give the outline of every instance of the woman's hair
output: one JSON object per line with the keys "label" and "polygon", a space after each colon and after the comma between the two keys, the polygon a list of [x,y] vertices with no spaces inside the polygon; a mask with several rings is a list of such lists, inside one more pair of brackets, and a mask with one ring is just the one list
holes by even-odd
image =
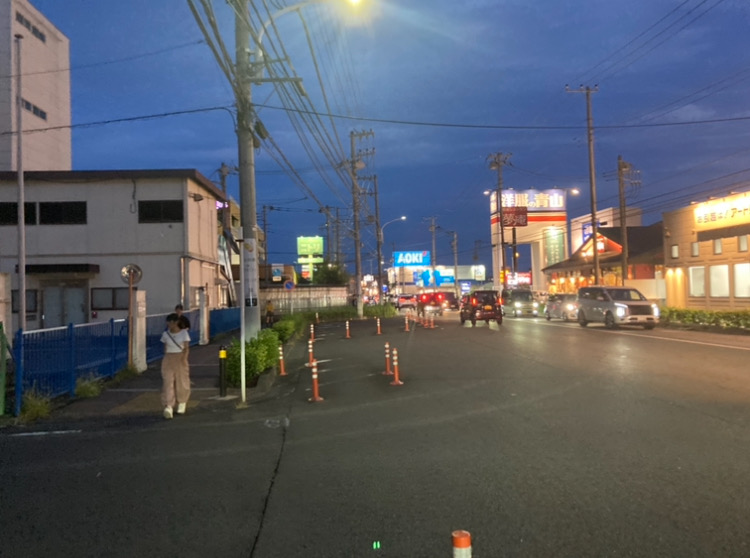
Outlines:
{"label": "woman's hair", "polygon": [[175,313],[171,313],[167,316],[166,321],[169,322],[176,322],[180,319],[179,318],[178,314]]}

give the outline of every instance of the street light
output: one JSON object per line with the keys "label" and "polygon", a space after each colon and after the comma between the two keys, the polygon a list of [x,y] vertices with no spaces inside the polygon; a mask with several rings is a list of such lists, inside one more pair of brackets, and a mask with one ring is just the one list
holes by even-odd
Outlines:
{"label": "street light", "polygon": [[406,220],[407,217],[404,214],[403,216],[393,219],[387,222],[381,226],[378,232],[378,277],[379,287],[382,292],[383,277],[382,270],[382,247],[384,243],[384,230],[386,226],[395,222],[402,221]]}

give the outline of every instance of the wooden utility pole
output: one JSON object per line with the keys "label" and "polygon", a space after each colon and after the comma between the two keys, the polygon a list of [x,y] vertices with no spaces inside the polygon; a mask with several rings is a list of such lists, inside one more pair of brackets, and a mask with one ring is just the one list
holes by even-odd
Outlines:
{"label": "wooden utility pole", "polygon": [[497,171],[496,204],[499,225],[500,237],[500,245],[498,262],[500,266],[499,272],[501,276],[501,280],[502,288],[506,288],[507,284],[506,261],[506,252],[504,228],[504,218],[503,211],[502,190],[503,184],[502,171],[503,167],[509,162],[512,153],[505,153],[499,152],[488,156],[489,168]]}
{"label": "wooden utility pole", "polygon": [[617,170],[618,174],[620,225],[621,228],[622,252],[621,256],[622,280],[623,287],[628,276],[629,262],[628,264],[629,253],[627,229],[627,211],[625,193],[626,180],[630,184],[638,184],[638,180],[633,179],[633,174],[637,173],[631,164],[623,160],[622,156],[618,156]]}

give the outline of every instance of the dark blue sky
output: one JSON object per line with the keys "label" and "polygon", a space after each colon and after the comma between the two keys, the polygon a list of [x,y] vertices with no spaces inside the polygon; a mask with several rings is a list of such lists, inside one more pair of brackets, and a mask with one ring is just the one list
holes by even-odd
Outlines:
{"label": "dark blue sky", "polygon": [[[431,249],[431,235],[425,218],[435,216],[442,231],[458,231],[461,264],[472,264],[477,240],[481,263],[490,264],[489,205],[482,192],[496,184],[496,173],[488,169],[486,158],[493,152],[512,152],[511,164],[503,174],[506,188],[580,187],[583,195],[570,201],[569,218],[590,212],[584,95],[567,93],[564,86],[599,85],[593,97],[599,209],[617,205],[616,161],[619,154],[641,171],[642,186],[629,190],[628,203],[643,208],[645,225],[660,220],[662,212],[714,194],[744,188],[750,171],[750,109],[747,92],[750,81],[750,4],[743,0],[633,0],[629,2],[554,0],[413,0],[405,1],[361,0],[369,8],[354,19],[341,0],[302,8],[317,57],[311,57],[302,21],[293,13],[282,16],[263,43],[284,48],[316,111],[338,115],[362,119],[319,118],[320,134],[305,133],[315,160],[306,152],[272,84],[253,87],[253,100],[261,105],[259,117],[309,189],[324,205],[350,207],[351,195],[329,161],[349,157],[349,132],[371,130],[376,134],[358,147],[376,149],[363,173],[378,175],[382,223],[406,213],[408,221],[387,226],[386,243],[400,250]],[[73,117],[74,125],[196,109],[233,106],[233,93],[204,40],[186,0],[97,0],[33,0],[35,4],[71,41]],[[232,115],[225,110],[73,128],[74,169],[159,168],[195,167],[217,183],[220,163],[237,164],[237,150]],[[296,236],[320,234],[324,220],[312,199],[291,179],[282,172],[265,145],[257,152],[259,209],[265,204],[283,209],[269,212],[269,250],[273,261],[293,260]],[[234,15],[224,0],[212,0],[227,48],[234,51]],[[438,234],[437,263],[452,264],[449,234]],[[375,234],[365,231],[364,272],[374,263]],[[327,135],[331,145],[327,158],[316,142]],[[237,176],[229,176],[230,193],[238,200]],[[288,4],[267,0],[270,11]],[[323,77],[323,89],[316,76],[315,60]],[[254,1],[263,15],[263,0]]]}

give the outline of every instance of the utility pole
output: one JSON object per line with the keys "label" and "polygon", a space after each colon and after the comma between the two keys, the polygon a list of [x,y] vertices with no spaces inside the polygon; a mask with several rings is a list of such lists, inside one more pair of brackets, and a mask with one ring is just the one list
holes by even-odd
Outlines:
{"label": "utility pole", "polygon": [[362,288],[362,266],[361,251],[360,228],[360,190],[357,173],[358,169],[358,163],[355,143],[356,139],[361,139],[370,136],[374,136],[374,132],[370,131],[360,132],[350,132],[351,165],[353,211],[354,242],[355,248],[355,292],[358,318],[363,318],[364,313],[363,309]]}
{"label": "utility pole", "polygon": [[222,226],[225,231],[230,231],[230,211],[229,198],[227,190],[227,177],[230,173],[238,171],[237,167],[231,167],[222,162],[219,171],[221,179],[221,185],[224,198],[224,205],[222,209]]}
{"label": "utility pole", "polygon": [[18,218],[18,299],[18,328],[26,331],[26,248],[25,225],[25,191],[23,157],[22,98],[22,75],[21,52],[21,42],[24,37],[20,34],[15,34],[16,56],[16,132],[17,136],[16,151],[17,162],[16,164],[18,192]]}
{"label": "utility pole", "polygon": [[573,93],[586,93],[587,117],[589,168],[590,194],[591,202],[591,221],[593,245],[594,284],[600,284],[600,274],[598,244],[598,226],[596,213],[597,209],[596,184],[594,148],[594,137],[591,98],[592,92],[598,92],[598,85],[593,88],[588,86],[579,88],[578,90],[571,90],[566,85],[566,91]]}
{"label": "utility pole", "polygon": [[452,244],[454,259],[454,290],[457,300],[461,299],[460,298],[460,292],[458,274],[458,235],[456,231],[453,231],[453,239]]}
{"label": "utility pole", "polygon": [[512,229],[512,268],[513,272],[517,277],[518,269],[518,259],[517,248],[516,229],[515,225]]}
{"label": "utility pole", "polygon": [[625,194],[625,190],[626,180],[630,185],[635,185],[639,184],[639,180],[633,177],[639,172],[634,169],[633,165],[623,160],[622,156],[618,156],[618,161],[617,168],[618,174],[620,225],[621,229],[622,245],[621,263],[622,273],[622,284],[624,287],[626,279],[628,279],[628,271],[629,265],[628,260],[629,256],[629,252],[627,232],[627,212]]}
{"label": "utility pole", "polygon": [[432,234],[432,243],[431,266],[432,275],[431,279],[431,283],[434,282],[437,288],[437,283],[435,274],[436,262],[436,232],[437,228],[436,223],[436,217],[434,216],[430,218],[431,222],[430,230]]}
{"label": "utility pole", "polygon": [[335,232],[335,237],[334,235],[336,245],[335,248],[335,259],[336,263],[340,265],[342,260],[341,247],[341,229],[340,212],[340,208],[336,206]]}
{"label": "utility pole", "polygon": [[377,245],[377,262],[378,278],[379,300],[383,301],[384,292],[383,288],[382,255],[383,233],[381,229],[379,206],[378,179],[376,174],[373,178],[374,199],[375,205],[375,221]]}
{"label": "utility pole", "polygon": [[326,246],[325,250],[326,256],[326,262],[329,263],[332,261],[332,252],[331,248],[332,228],[331,210],[330,206],[325,206],[326,224],[325,226],[326,230]]}
{"label": "utility pole", "polygon": [[507,285],[506,262],[506,251],[504,231],[504,217],[503,210],[502,189],[503,185],[502,172],[504,165],[508,164],[512,153],[505,153],[499,152],[488,156],[489,168],[497,171],[496,204],[498,216],[500,235],[500,246],[498,262],[500,265],[500,271],[502,287],[504,289]]}

